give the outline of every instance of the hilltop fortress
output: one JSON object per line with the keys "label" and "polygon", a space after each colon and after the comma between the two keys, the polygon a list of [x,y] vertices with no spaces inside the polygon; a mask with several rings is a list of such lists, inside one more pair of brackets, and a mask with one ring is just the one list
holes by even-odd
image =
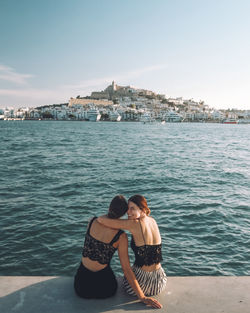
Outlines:
{"label": "hilltop fortress", "polygon": [[133,96],[155,96],[157,95],[153,92],[148,90],[131,88],[133,87],[130,86],[118,86],[113,80],[112,84],[107,87],[104,91],[98,92],[95,91],[91,93],[91,98],[96,99],[103,99],[114,100],[120,97]]}
{"label": "hilltop fortress", "polygon": [[151,91],[143,89],[137,89],[130,86],[120,86],[118,85],[113,81],[111,85],[108,86],[105,90],[101,91],[93,91],[90,96],[86,97],[82,97],[78,96],[77,98],[70,98],[69,102],[69,106],[71,106],[79,104],[84,105],[82,106],[89,104],[90,102],[94,104],[95,105],[101,105],[105,106],[107,105],[111,105],[116,101],[117,101],[122,97],[129,97],[135,100],[136,100],[137,97],[143,97],[163,99],[166,97],[163,95],[158,95],[155,93]]}

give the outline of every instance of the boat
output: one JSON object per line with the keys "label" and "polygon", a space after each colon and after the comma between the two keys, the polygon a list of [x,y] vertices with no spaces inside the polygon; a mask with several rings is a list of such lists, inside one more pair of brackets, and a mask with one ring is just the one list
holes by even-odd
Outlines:
{"label": "boat", "polygon": [[181,122],[183,119],[181,115],[173,111],[168,111],[165,115],[165,120],[168,122]]}
{"label": "boat", "polygon": [[238,120],[238,124],[250,124],[250,119],[244,118],[245,119],[240,119]]}
{"label": "boat", "polygon": [[226,124],[238,124],[238,120],[237,120],[234,118],[228,118],[226,119],[221,123]]}
{"label": "boat", "polygon": [[119,122],[121,119],[121,115],[116,111],[110,111],[109,113],[109,117],[110,121],[115,121]]}
{"label": "boat", "polygon": [[100,120],[101,116],[101,115],[98,109],[96,109],[92,108],[94,109],[89,109],[87,112],[87,117],[89,121],[93,121],[96,122]]}

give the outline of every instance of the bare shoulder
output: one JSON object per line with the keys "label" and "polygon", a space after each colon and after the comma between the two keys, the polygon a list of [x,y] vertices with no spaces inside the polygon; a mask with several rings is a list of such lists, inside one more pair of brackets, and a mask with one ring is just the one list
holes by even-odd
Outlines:
{"label": "bare shoulder", "polygon": [[154,218],[152,216],[148,216],[149,220],[156,222]]}
{"label": "bare shoulder", "polygon": [[148,221],[153,225],[158,227],[158,225],[155,219],[151,216],[147,217],[149,218]]}
{"label": "bare shoulder", "polygon": [[130,221],[129,219],[130,231],[133,235],[139,232],[140,234],[141,230],[141,220],[139,219],[131,219]]}
{"label": "bare shoulder", "polygon": [[151,217],[148,217],[147,221],[145,226],[146,226],[148,230],[150,230],[151,235],[153,239],[153,243],[155,244],[159,244],[157,243],[161,242],[161,237],[158,225],[156,221],[153,217],[149,216]]}

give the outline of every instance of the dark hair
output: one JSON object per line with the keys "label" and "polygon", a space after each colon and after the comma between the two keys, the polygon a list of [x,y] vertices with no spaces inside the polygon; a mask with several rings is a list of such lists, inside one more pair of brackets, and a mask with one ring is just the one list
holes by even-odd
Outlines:
{"label": "dark hair", "polygon": [[125,214],[127,212],[128,208],[128,204],[124,196],[120,195],[116,195],[112,200],[109,207],[109,211],[107,215],[108,217],[113,219],[118,218],[119,218]]}
{"label": "dark hair", "polygon": [[147,216],[150,215],[150,210],[147,203],[146,198],[141,195],[135,195],[131,197],[130,197],[128,201],[130,201],[136,204],[140,209],[140,210],[144,212]]}

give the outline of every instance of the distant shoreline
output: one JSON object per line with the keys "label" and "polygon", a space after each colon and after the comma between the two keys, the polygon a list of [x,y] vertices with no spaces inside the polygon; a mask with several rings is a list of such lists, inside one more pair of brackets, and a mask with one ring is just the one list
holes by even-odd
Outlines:
{"label": "distant shoreline", "polygon": [[[144,122],[137,120],[122,120],[118,122],[116,121],[104,120],[96,121],[98,122],[86,120],[72,119],[32,119],[28,118],[28,119],[8,118],[9,119],[4,119],[0,120],[0,122],[3,121],[21,121],[19,122],[28,121],[35,121],[42,122],[40,121],[60,122],[78,122],[97,123],[103,122],[112,123],[119,123],[123,122],[128,123],[132,123],[151,124],[160,124],[163,122],[159,120],[157,120],[153,122]],[[219,121],[215,120],[211,121],[203,120],[205,121],[187,121],[175,122],[165,121],[165,124],[180,124],[187,123],[196,124],[194,123],[201,124],[225,124],[230,125],[236,124],[245,125],[250,124],[250,121],[246,122],[230,123],[226,123]]]}

